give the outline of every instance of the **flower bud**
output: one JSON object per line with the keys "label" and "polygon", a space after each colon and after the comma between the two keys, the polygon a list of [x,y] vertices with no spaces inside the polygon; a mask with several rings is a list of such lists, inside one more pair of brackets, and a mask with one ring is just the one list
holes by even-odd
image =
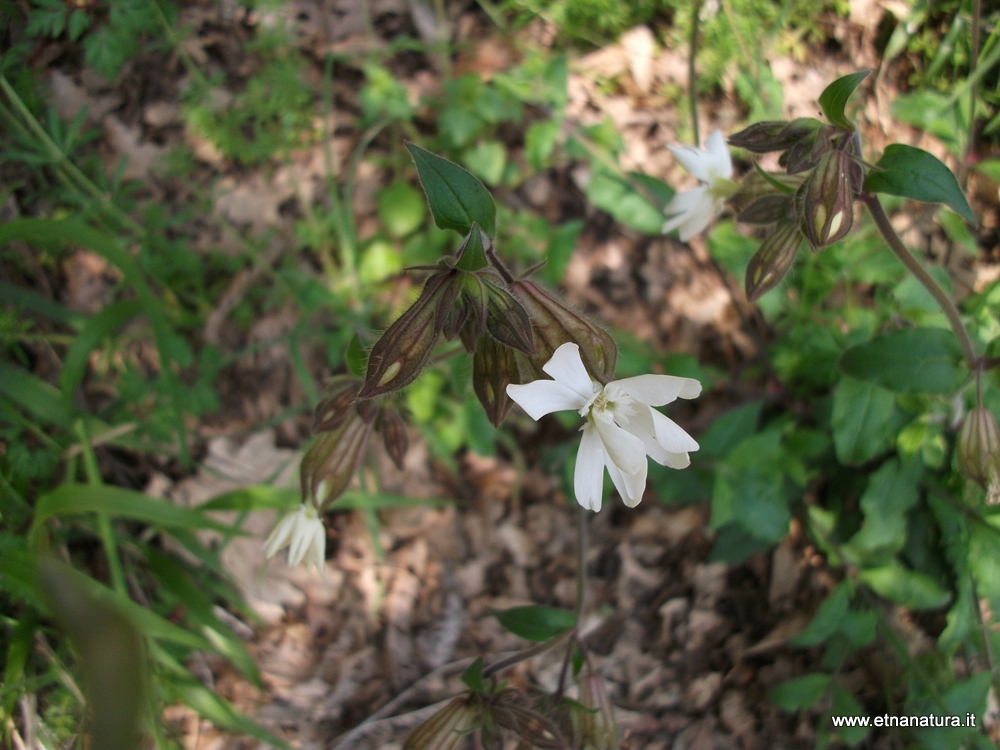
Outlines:
{"label": "flower bud", "polygon": [[[787,217],[792,205],[791,199],[794,192],[805,180],[805,176],[768,173],[766,177],[758,168],[746,175],[739,189],[727,200],[727,204],[736,216],[737,220],[745,223],[764,224],[774,223]],[[778,185],[785,186],[785,190],[780,189]]]}
{"label": "flower bud", "polygon": [[303,458],[300,469],[301,488],[304,501],[312,501],[318,510],[322,511],[324,507],[342,494],[347,488],[353,477],[365,449],[373,427],[372,421],[364,419],[356,410],[350,410],[342,423],[336,430],[322,433],[308,450]]}
{"label": "flower bud", "polygon": [[338,376],[331,379],[327,386],[324,397],[317,406],[315,410],[311,431],[315,434],[336,430],[343,423],[354,409],[354,403],[361,384],[360,380],[347,376]]}
{"label": "flower bud", "polygon": [[835,130],[827,125],[816,129],[812,135],[803,138],[779,158],[779,165],[785,167],[788,174],[796,174],[807,170],[817,165],[823,155],[832,150]]}
{"label": "flower bud", "polygon": [[358,395],[359,399],[368,399],[401,389],[413,381],[423,369],[454,306],[459,290],[460,275],[458,271],[449,269],[433,275],[427,280],[419,298],[384,333],[375,344],[369,356],[366,377]]}
{"label": "flower bud", "polygon": [[960,471],[985,489],[1000,482],[1000,429],[992,413],[983,407],[977,407],[968,413],[959,436],[957,448],[957,464]]}
{"label": "flower bud", "polygon": [[851,184],[851,157],[843,151],[837,150],[825,154],[811,174],[798,190],[801,212],[800,218],[802,230],[814,250],[819,250],[841,239],[849,233],[853,223],[853,206],[855,194]]}
{"label": "flower bud", "polygon": [[557,348],[565,343],[575,343],[579,345],[581,359],[591,376],[605,384],[613,379],[618,350],[613,339],[606,332],[535,283],[528,280],[519,280],[511,283],[510,290],[524,307],[533,325],[535,352],[533,357],[524,359],[532,380],[544,378],[541,367],[550,359]]}
{"label": "flower bud", "polygon": [[409,736],[403,746],[403,750],[453,750],[479,720],[479,709],[474,698],[468,694],[454,699],[432,717],[418,726]]}
{"label": "flower bud", "polygon": [[812,135],[822,126],[821,122],[812,118],[799,118],[790,122],[782,121],[769,121],[757,123],[729,137],[729,144],[745,149],[754,153],[766,153],[787,150],[803,139]]}
{"label": "flower bud", "polygon": [[500,425],[513,403],[507,394],[507,385],[521,383],[516,358],[513,350],[495,341],[492,337],[486,336],[481,338],[477,343],[473,360],[473,387],[490,421],[495,427]]}
{"label": "flower bud", "polygon": [[508,292],[492,281],[484,278],[484,285],[487,293],[486,326],[490,335],[499,343],[517,350],[529,356],[533,356],[535,352],[531,321],[523,306]]}
{"label": "flower bud", "polygon": [[408,448],[408,435],[405,421],[399,410],[393,406],[383,406],[380,412],[378,427],[380,429],[386,451],[399,470],[403,471],[405,458]]}
{"label": "flower bud", "polygon": [[774,231],[764,242],[748,263],[745,278],[745,289],[748,300],[754,301],[779,283],[791,267],[802,239],[802,234],[795,222],[790,220],[785,220],[777,225]]}
{"label": "flower bud", "polygon": [[582,747],[588,750],[614,750],[619,747],[619,731],[614,717],[613,708],[604,686],[604,680],[597,674],[590,673],[580,677],[580,695],[579,702],[585,710],[580,712],[580,732],[583,742]]}

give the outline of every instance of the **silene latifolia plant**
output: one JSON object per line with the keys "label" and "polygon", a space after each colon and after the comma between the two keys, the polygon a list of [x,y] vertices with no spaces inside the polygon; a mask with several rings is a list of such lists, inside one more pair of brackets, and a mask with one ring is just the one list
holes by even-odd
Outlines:
{"label": "silene latifolia plant", "polygon": [[[647,456],[665,466],[685,469],[699,444],[657,408],[680,398],[692,399],[702,392],[698,380],[654,374],[613,380],[618,347],[605,331],[528,277],[514,277],[494,248],[496,208],[490,195],[477,178],[450,161],[408,144],[437,226],[458,231],[464,237],[456,253],[420,270],[428,274],[418,297],[385,331],[370,349],[362,374],[334,377],[316,410],[313,429],[317,436],[301,463],[302,505],[279,522],[264,546],[269,558],[287,546],[290,565],[305,563],[322,570],[326,551],[322,514],[349,486],[373,432],[380,433],[390,456],[401,468],[407,448],[406,425],[397,397],[437,357],[466,353],[472,357],[473,388],[492,425],[499,425],[516,402],[535,420],[554,411],[574,410],[583,418],[574,482],[576,497],[583,509],[600,510],[605,469],[627,506],[639,504],[646,486]],[[581,520],[577,612],[547,607],[521,607],[495,613],[504,628],[538,645],[517,655],[487,664],[480,657],[462,677],[469,689],[413,732],[406,748],[450,748],[471,732],[478,732],[483,748],[501,748],[505,731],[531,746],[545,748],[617,748],[618,732],[601,678],[592,671],[575,629],[585,600],[582,574],[585,520]],[[556,695],[524,694],[497,681],[499,671],[558,645],[566,648],[566,666]],[[572,699],[567,694],[570,667],[578,686]]]}
{"label": "silene latifolia plant", "polygon": [[[639,504],[646,486],[647,456],[663,466],[684,470],[700,444],[657,409],[675,400],[699,397],[702,384],[690,378],[651,374],[614,380],[617,346],[606,332],[526,276],[513,276],[496,251],[496,206],[482,183],[463,168],[408,143],[436,225],[461,234],[459,249],[432,266],[415,269],[428,274],[418,297],[378,339],[355,374],[335,377],[316,411],[313,429],[317,436],[301,463],[302,507],[280,521],[265,546],[268,557],[288,546],[290,564],[325,565],[323,514],[350,484],[373,432],[380,433],[390,456],[401,467],[407,449],[406,424],[398,396],[436,357],[471,355],[473,388],[491,423],[499,426],[515,402],[533,419],[558,411],[576,411],[582,420],[573,487],[579,506],[577,611],[536,606],[494,612],[502,627],[537,645],[492,662],[478,657],[461,677],[468,689],[414,730],[403,746],[409,750],[444,750],[474,732],[487,750],[503,747],[505,733],[518,737],[519,748],[618,748],[619,734],[602,680],[594,671],[576,627],[585,605],[585,510],[601,510],[605,470],[627,507]],[[956,392],[975,381],[975,405],[965,416],[956,451],[957,469],[997,498],[1000,473],[1000,432],[993,414],[983,406],[981,379],[1000,359],[978,354],[952,300],[897,238],[877,194],[946,204],[972,224],[975,220],[953,174],[934,156],[910,146],[891,145],[874,165],[865,162],[859,132],[845,114],[846,102],[868,73],[860,72],[834,81],[819,98],[826,122],[806,117],[789,122],[758,122],[728,140],[753,155],[779,152],[780,172],[766,172],[757,166],[740,182],[734,181],[731,156],[721,131],[712,132],[703,148],[671,147],[676,159],[702,184],[674,196],[666,208],[664,232],[677,231],[684,242],[702,232],[727,208],[741,222],[771,227],[745,270],[745,293],[752,302],[779,285],[790,271],[804,239],[814,253],[842,240],[856,228],[855,203],[865,205],[889,248],[939,305],[952,331],[916,329],[886,333],[909,338],[895,348],[918,349],[930,343],[958,356],[948,388]],[[806,525],[832,561],[862,569],[858,578],[875,593],[891,599],[902,574],[881,550],[877,568],[857,541],[838,547],[819,509]],[[521,692],[498,680],[502,670],[555,647],[566,650],[561,678],[554,694]],[[839,366],[854,377],[884,381],[895,376],[870,356],[853,356],[849,349]],[[821,608],[816,619],[851,616],[855,584],[848,579]],[[892,490],[905,471],[893,460],[875,474]],[[929,591],[915,573],[903,581],[911,591]],[[830,685],[830,675],[818,675],[809,689]],[[836,621],[819,637],[815,644],[841,627]],[[936,381],[926,391],[943,392]]]}

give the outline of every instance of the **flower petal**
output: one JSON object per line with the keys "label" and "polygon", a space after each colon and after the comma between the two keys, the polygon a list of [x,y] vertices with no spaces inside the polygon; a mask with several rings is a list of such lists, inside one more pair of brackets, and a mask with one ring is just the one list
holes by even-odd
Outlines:
{"label": "flower petal", "polygon": [[290,543],[297,516],[299,512],[298,510],[283,517],[270,534],[264,545],[264,550],[266,558],[270,558]]}
{"label": "flower petal", "polygon": [[608,415],[595,413],[593,423],[607,453],[612,462],[625,474],[633,475],[641,471],[645,474],[646,464],[646,453],[642,440],[614,423]]}
{"label": "flower petal", "polygon": [[647,465],[644,459],[641,471],[632,475],[624,474],[612,463],[607,463],[607,468],[612,481],[623,501],[627,507],[635,507],[641,501],[645,488],[647,473]]}
{"label": "flower petal", "polygon": [[679,397],[687,399],[694,398],[701,394],[702,387],[699,381],[695,379],[666,375],[648,374],[618,380],[608,384],[606,390],[617,388],[635,400],[651,406],[662,406],[672,402]]}
{"label": "flower petal", "polygon": [[660,412],[651,409],[656,440],[665,450],[671,453],[685,453],[699,449],[698,443],[678,425]]}
{"label": "flower petal", "polygon": [[596,512],[601,508],[603,493],[603,477],[605,465],[609,460],[599,435],[590,422],[583,428],[581,440],[577,455],[574,476],[574,489],[578,503],[583,507]]}
{"label": "flower petal", "polygon": [[707,151],[696,147],[684,145],[668,145],[669,149],[679,164],[689,173],[703,183],[708,183],[712,181],[712,174],[709,167],[713,164],[711,156]]}
{"label": "flower petal", "polygon": [[688,453],[666,453],[665,460],[660,462],[661,464],[673,469],[683,469],[689,467],[691,462]]}
{"label": "flower petal", "polygon": [[563,344],[556,349],[552,356],[542,369],[556,381],[571,389],[583,397],[584,401],[580,408],[593,397],[597,390],[597,386],[586,370],[579,353],[579,347],[576,343],[567,343]]}
{"label": "flower petal", "polygon": [[731,179],[733,171],[731,156],[726,141],[720,129],[716,129],[708,137],[705,142],[705,161],[712,179],[705,182],[712,182],[716,179]]}
{"label": "flower petal", "polygon": [[678,229],[680,241],[686,241],[703,231],[718,213],[715,200],[707,187],[702,186],[677,194],[665,210],[665,214],[669,217],[663,226],[662,230],[665,235],[674,229]]}
{"label": "flower petal", "polygon": [[538,380],[522,385],[511,384],[507,386],[507,394],[514,401],[533,419],[537,421],[543,416],[556,411],[571,410],[578,411],[586,405],[587,400],[578,393],[563,383],[552,380]]}

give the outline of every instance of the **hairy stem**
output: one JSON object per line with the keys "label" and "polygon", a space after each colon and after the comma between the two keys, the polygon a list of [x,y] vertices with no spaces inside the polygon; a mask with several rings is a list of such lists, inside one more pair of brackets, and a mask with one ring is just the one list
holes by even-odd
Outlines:
{"label": "hairy stem", "polygon": [[917,279],[934,298],[945,315],[962,346],[970,369],[974,371],[978,368],[979,359],[954,303],[933,277],[928,273],[901,241],[893,228],[889,219],[876,195],[866,194],[861,196],[877,227],[892,251],[903,264]]}

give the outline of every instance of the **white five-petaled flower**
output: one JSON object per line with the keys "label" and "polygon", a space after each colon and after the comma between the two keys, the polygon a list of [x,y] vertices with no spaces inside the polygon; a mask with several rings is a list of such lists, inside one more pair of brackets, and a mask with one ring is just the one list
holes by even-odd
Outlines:
{"label": "white five-petaled flower", "polygon": [[680,398],[695,398],[701,393],[701,385],[696,379],[650,374],[613,381],[604,386],[592,380],[581,360],[578,344],[566,343],[558,348],[542,369],[554,380],[539,380],[523,385],[508,385],[507,394],[535,420],[551,412],[574,409],[586,419],[576,462],[574,485],[578,502],[585,508],[600,510],[603,492],[603,475],[605,467],[626,506],[633,507],[640,502],[646,483],[648,455],[662,465],[681,470],[691,463],[687,452],[699,449],[698,443],[674,422],[652,407],[661,406]]}
{"label": "white five-petaled flower", "polygon": [[276,526],[265,543],[264,550],[268,559],[285,547],[289,546],[288,565],[294,567],[305,561],[306,565],[312,565],[322,573],[325,567],[325,552],[326,538],[325,529],[316,506],[311,502],[305,502],[295,511],[286,515]]}
{"label": "white five-petaled flower", "polygon": [[704,185],[678,193],[665,208],[667,219],[663,227],[664,234],[679,228],[679,238],[685,242],[704,230],[714,218],[722,212],[725,200],[739,187],[732,180],[733,167],[726,141],[719,129],[710,134],[705,143],[705,149],[687,146],[672,146],[668,147],[678,162]]}

